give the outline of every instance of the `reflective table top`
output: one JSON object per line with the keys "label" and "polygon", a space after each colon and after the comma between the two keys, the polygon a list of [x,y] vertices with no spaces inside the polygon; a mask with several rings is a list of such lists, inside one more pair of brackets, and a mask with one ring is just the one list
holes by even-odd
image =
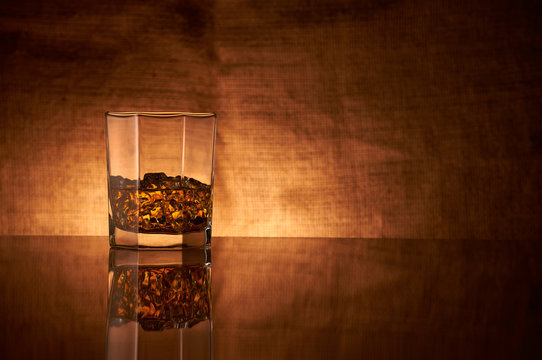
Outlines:
{"label": "reflective table top", "polygon": [[[443,240],[264,238],[225,238],[212,238],[212,343],[214,359],[397,359],[542,358],[542,270],[540,241]],[[0,239],[0,319],[0,351],[3,359],[97,359],[105,357],[108,332],[108,291],[110,276],[110,249],[106,237],[44,237],[4,236]],[[182,358],[179,354],[161,353],[158,342],[154,353],[159,359]]]}

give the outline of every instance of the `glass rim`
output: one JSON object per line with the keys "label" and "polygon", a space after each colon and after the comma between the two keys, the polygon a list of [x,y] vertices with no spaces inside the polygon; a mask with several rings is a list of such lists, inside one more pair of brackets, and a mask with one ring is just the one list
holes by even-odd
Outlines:
{"label": "glass rim", "polygon": [[211,117],[216,116],[216,113],[205,113],[183,112],[175,112],[153,111],[134,111],[130,112],[116,111],[106,111],[105,114],[107,116],[123,117],[136,116],[161,117],[175,117],[179,116],[202,117]]}

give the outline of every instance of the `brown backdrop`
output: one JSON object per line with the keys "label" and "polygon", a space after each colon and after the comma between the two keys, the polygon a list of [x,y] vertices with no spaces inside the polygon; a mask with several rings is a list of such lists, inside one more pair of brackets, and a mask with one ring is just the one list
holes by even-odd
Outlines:
{"label": "brown backdrop", "polygon": [[107,195],[103,113],[107,110],[217,111],[219,119],[216,155],[214,235],[343,237],[462,238],[537,238],[541,231],[542,123],[540,117],[542,45],[539,10],[535,1],[272,1],[52,1],[1,1],[1,63],[0,234],[107,234]]}

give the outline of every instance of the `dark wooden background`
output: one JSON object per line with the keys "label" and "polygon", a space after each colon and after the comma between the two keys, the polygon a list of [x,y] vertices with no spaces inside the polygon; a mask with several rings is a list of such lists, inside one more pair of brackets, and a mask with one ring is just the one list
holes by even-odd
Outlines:
{"label": "dark wooden background", "polygon": [[0,234],[106,235],[107,231],[107,195],[103,113],[108,110],[217,111],[219,122],[216,156],[214,234],[224,236],[273,236],[522,239],[536,239],[540,236],[542,155],[541,88],[542,42],[539,7],[537,1],[445,1],[439,0],[395,1],[299,1],[121,1],[21,0],[0,2],[0,69]]}

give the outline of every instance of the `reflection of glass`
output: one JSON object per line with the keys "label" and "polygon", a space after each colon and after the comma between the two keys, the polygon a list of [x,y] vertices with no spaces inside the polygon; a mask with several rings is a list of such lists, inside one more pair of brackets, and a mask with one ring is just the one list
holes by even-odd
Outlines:
{"label": "reflection of glass", "polygon": [[110,245],[115,246],[144,247],[169,247],[204,246],[210,244],[212,213],[214,154],[216,115],[210,113],[163,112],[107,112],[106,117],[106,133],[108,166]]}
{"label": "reflection of glass", "polygon": [[187,249],[182,251],[168,250],[159,251],[155,250],[138,251],[112,248],[110,252],[108,317],[106,350],[108,359],[212,359],[211,267],[210,249]]}

